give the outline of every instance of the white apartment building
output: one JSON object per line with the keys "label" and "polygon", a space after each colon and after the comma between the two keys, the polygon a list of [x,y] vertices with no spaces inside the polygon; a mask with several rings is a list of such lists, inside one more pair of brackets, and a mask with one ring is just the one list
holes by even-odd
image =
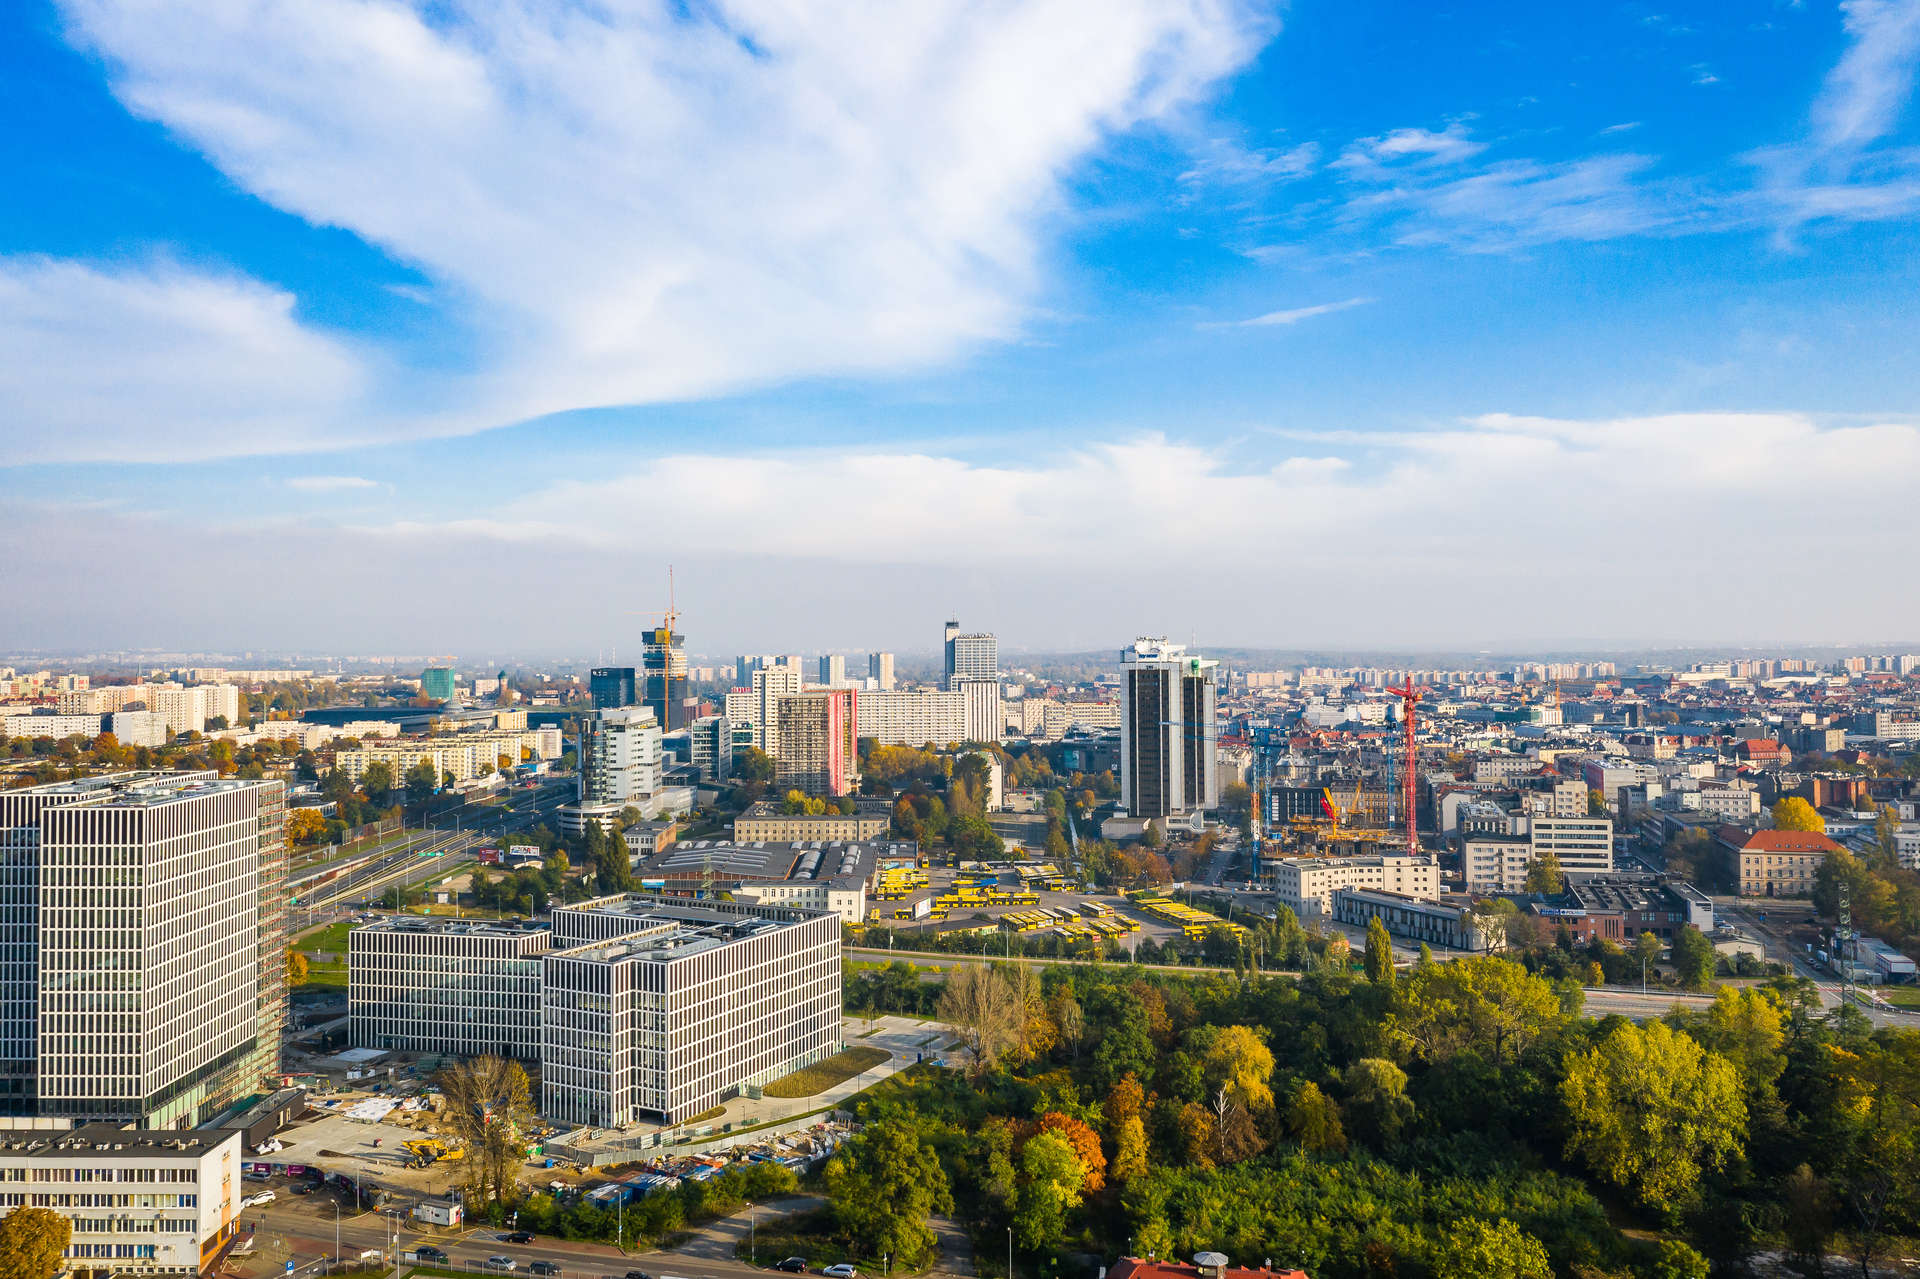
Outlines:
{"label": "white apartment building", "polygon": [[45,1207],[67,1218],[73,1228],[63,1268],[74,1279],[102,1279],[115,1275],[137,1275],[145,1279],[180,1279],[212,1272],[235,1228],[244,1191],[241,1134],[236,1131],[149,1131],[99,1122],[68,1130],[0,1130],[0,1217],[22,1206]]}
{"label": "white apartment building", "polygon": [[68,690],[57,694],[55,709],[62,714],[108,714],[121,709],[132,702],[145,700],[147,690],[144,684],[130,684]]}
{"label": "white apartment building", "polygon": [[1065,701],[1049,698],[1026,698],[1010,706],[1007,713],[1010,725],[1014,722],[1017,706],[1018,728],[1020,735],[1058,742],[1077,723],[1092,728],[1118,728],[1120,724],[1120,704],[1116,701]]}
{"label": "white apartment building", "polygon": [[165,744],[171,739],[164,716],[152,710],[131,710],[119,709],[106,716],[106,731],[112,732],[121,746],[157,748]]}
{"label": "white apartment building", "polygon": [[965,720],[965,741],[1000,742],[1005,736],[1005,722],[1000,684],[997,677],[956,677],[950,686],[963,700]]}
{"label": "white apartment building", "polygon": [[353,1046],[467,1057],[490,1054],[526,1060],[539,1059],[542,957],[551,948],[552,932],[546,924],[526,921],[457,920],[395,916],[349,931],[348,1006]]}
{"label": "white apartment building", "polygon": [[1495,833],[1477,833],[1464,836],[1462,846],[1462,868],[1466,888],[1471,892],[1490,894],[1523,891],[1528,871],[1534,859],[1533,845],[1530,837]]}
{"label": "white apartment building", "polygon": [[944,630],[944,688],[956,690],[956,681],[964,679],[997,679],[999,675],[997,637],[990,633],[961,633],[958,620],[948,620]]}
{"label": "white apartment building", "polygon": [[1543,818],[1532,820],[1530,833],[1533,856],[1539,857],[1550,851],[1555,855],[1563,871],[1579,873],[1610,873],[1614,868],[1612,822],[1605,818]]}
{"label": "white apartment building", "polygon": [[1699,810],[1713,814],[1730,823],[1743,824],[1757,818],[1762,808],[1758,790],[1749,786],[1703,786],[1697,792]]}
{"label": "white apartment building", "polygon": [[0,718],[0,730],[6,737],[29,739],[46,737],[58,740],[73,736],[97,737],[102,730],[103,717],[97,714],[28,714],[10,714]]}
{"label": "white apartment building", "polygon": [[672,1123],[709,1109],[753,1085],[766,1083],[832,1055],[841,1045],[840,918],[831,914],[725,902],[690,902],[635,894],[554,909],[554,950],[544,957],[541,1072],[542,1114],[553,1122],[605,1126],[646,1118]]}
{"label": "white apartment building", "polygon": [[198,685],[183,687],[176,684],[146,685],[146,702],[149,709],[159,713],[165,720],[171,733],[205,732],[208,720],[223,716],[229,726],[238,723],[240,715],[239,689],[232,685]]}
{"label": "white apartment building", "polygon": [[746,724],[752,727],[752,745],[770,755],[778,755],[777,709],[780,698],[802,692],[802,680],[796,659],[792,664],[767,665],[752,671],[750,687],[729,691],[725,701],[725,717],[735,726]]}
{"label": "white apartment building", "polygon": [[1334,891],[1345,888],[1374,889],[1426,900],[1439,900],[1440,885],[1438,864],[1433,858],[1406,854],[1383,854],[1375,856],[1312,858],[1283,858],[1270,862],[1275,894],[1304,922],[1329,916]]}
{"label": "white apartment building", "polygon": [[873,652],[868,655],[868,677],[871,689],[882,691],[892,691],[895,686],[895,665],[894,654],[890,652]]}
{"label": "white apartment building", "polygon": [[967,740],[967,704],[965,695],[961,692],[896,690],[892,691],[863,691],[859,696],[857,710],[858,736],[874,738],[879,745],[940,746]]}
{"label": "white apartment building", "polygon": [[1582,778],[1559,779],[1548,791],[1528,791],[1522,796],[1524,812],[1530,817],[1569,818],[1587,818],[1589,811],[1588,787]]}

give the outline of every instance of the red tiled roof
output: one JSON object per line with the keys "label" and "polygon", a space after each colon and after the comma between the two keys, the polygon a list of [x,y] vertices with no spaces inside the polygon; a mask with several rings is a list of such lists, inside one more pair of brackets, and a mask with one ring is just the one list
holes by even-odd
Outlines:
{"label": "red tiled roof", "polygon": [[1766,853],[1803,853],[1839,851],[1841,846],[1825,835],[1815,832],[1772,830],[1762,830],[1753,833],[1741,847],[1742,851]]}
{"label": "red tiled roof", "polygon": [[[1158,1260],[1123,1257],[1109,1272],[1108,1279],[1199,1279],[1202,1273],[1198,1266]],[[1227,1279],[1310,1279],[1306,1271],[1294,1269],[1280,1269],[1250,1268],[1229,1266],[1220,1270],[1206,1272]]]}

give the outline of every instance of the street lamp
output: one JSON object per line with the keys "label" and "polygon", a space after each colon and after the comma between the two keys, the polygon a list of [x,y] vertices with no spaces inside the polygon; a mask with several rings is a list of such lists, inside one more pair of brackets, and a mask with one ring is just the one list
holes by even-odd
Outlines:
{"label": "street lamp", "polygon": [[1013,1238],[1010,1224],[1006,1229],[1008,1244],[1008,1279],[1013,1279]]}
{"label": "street lamp", "polygon": [[336,1216],[336,1247],[333,1259],[336,1264],[339,1260],[341,1252],[340,1229],[340,1202],[337,1197],[333,1204]]}

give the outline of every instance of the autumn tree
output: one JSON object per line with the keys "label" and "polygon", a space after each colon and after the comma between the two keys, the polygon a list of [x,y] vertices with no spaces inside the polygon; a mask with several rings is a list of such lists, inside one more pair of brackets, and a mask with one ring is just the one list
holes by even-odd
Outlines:
{"label": "autumn tree", "polygon": [[1115,1155],[1111,1168],[1112,1181],[1124,1183],[1146,1174],[1148,1170],[1148,1152],[1144,1123],[1137,1113],[1120,1121],[1115,1136]]}
{"label": "autumn tree", "polygon": [[1011,978],[983,964],[970,964],[951,969],[938,1003],[938,1018],[955,1028],[970,1059],[970,1071],[977,1076],[989,1069],[1017,1040],[1026,1008],[1020,992]]}
{"label": "autumn tree", "polygon": [[1107,1163],[1098,1134],[1084,1122],[1059,1112],[1051,1111],[1040,1116],[1037,1133],[1055,1133],[1071,1146],[1084,1171],[1080,1189],[1089,1194],[1104,1188]]}
{"label": "autumn tree", "polygon": [[1564,1023],[1566,1016],[1557,992],[1546,980],[1507,960],[1493,956],[1472,956],[1444,964],[1432,964],[1414,970],[1403,983],[1388,1029],[1427,1061],[1443,1060],[1463,1052],[1473,1052],[1495,1064],[1513,1060],[1542,1035]]}
{"label": "autumn tree", "polygon": [[1824,834],[1826,830],[1825,820],[1807,800],[1798,796],[1785,796],[1775,802],[1771,810],[1775,829],[1783,831],[1811,832]]}
{"label": "autumn tree", "polygon": [[1202,1058],[1202,1066],[1209,1093],[1225,1089],[1230,1100],[1250,1111],[1263,1111],[1273,1107],[1273,1096],[1269,1083],[1275,1064],[1273,1054],[1259,1034],[1250,1027],[1237,1025],[1222,1028],[1214,1035]]}
{"label": "autumn tree", "polygon": [[824,1180],[839,1235],[849,1244],[857,1243],[869,1252],[887,1254],[905,1269],[919,1269],[931,1257],[938,1240],[927,1224],[933,1217],[953,1212],[951,1189],[945,1172],[935,1152],[910,1125],[898,1120],[876,1122],[836,1152],[826,1165]]}
{"label": "autumn tree", "polygon": [[1567,1153],[1582,1160],[1596,1176],[1632,1194],[1651,1209],[1672,1210],[1690,1198],[1705,1170],[1718,1169],[1740,1155],[1748,1118],[1740,1081],[1731,1063],[1657,1021],[1639,1026],[1622,1020],[1590,1050],[1569,1055],[1560,1094],[1567,1114]]}
{"label": "autumn tree", "polygon": [[[469,1201],[480,1204],[510,1200],[515,1190],[514,1169],[525,1157],[528,1135],[535,1121],[527,1075],[519,1063],[492,1056],[482,1056],[450,1066],[438,1075],[449,1125],[466,1148],[465,1166],[469,1174]],[[609,1123],[612,1116],[598,1116],[595,1123]]]}
{"label": "autumn tree", "polygon": [[1407,1094],[1408,1075],[1390,1060],[1365,1057],[1348,1067],[1341,1082],[1345,1098],[1342,1107],[1347,1123],[1358,1137],[1378,1147],[1393,1144],[1410,1125],[1415,1115],[1414,1104]]}
{"label": "autumn tree", "polygon": [[71,1239],[71,1221],[62,1214],[44,1207],[20,1206],[12,1209],[0,1222],[0,1279],[50,1279],[64,1268],[64,1255]]}
{"label": "autumn tree", "polygon": [[1542,853],[1529,864],[1524,883],[1524,890],[1528,893],[1551,895],[1560,893],[1564,887],[1564,875],[1557,854],[1550,849]]}
{"label": "autumn tree", "polygon": [[311,807],[294,808],[288,813],[285,830],[286,836],[294,844],[306,844],[316,842],[326,834],[327,821],[320,809]]}
{"label": "autumn tree", "polygon": [[289,985],[297,986],[306,982],[310,975],[310,964],[306,955],[298,950],[290,948],[287,953],[286,966],[286,979]]}

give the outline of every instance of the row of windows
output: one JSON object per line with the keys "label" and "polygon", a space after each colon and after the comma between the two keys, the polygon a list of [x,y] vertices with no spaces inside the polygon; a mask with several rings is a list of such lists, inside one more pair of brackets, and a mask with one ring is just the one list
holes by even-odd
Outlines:
{"label": "row of windows", "polygon": [[132,1167],[12,1166],[0,1168],[0,1182],[81,1183],[97,1182],[144,1183],[198,1183],[198,1167]]}

